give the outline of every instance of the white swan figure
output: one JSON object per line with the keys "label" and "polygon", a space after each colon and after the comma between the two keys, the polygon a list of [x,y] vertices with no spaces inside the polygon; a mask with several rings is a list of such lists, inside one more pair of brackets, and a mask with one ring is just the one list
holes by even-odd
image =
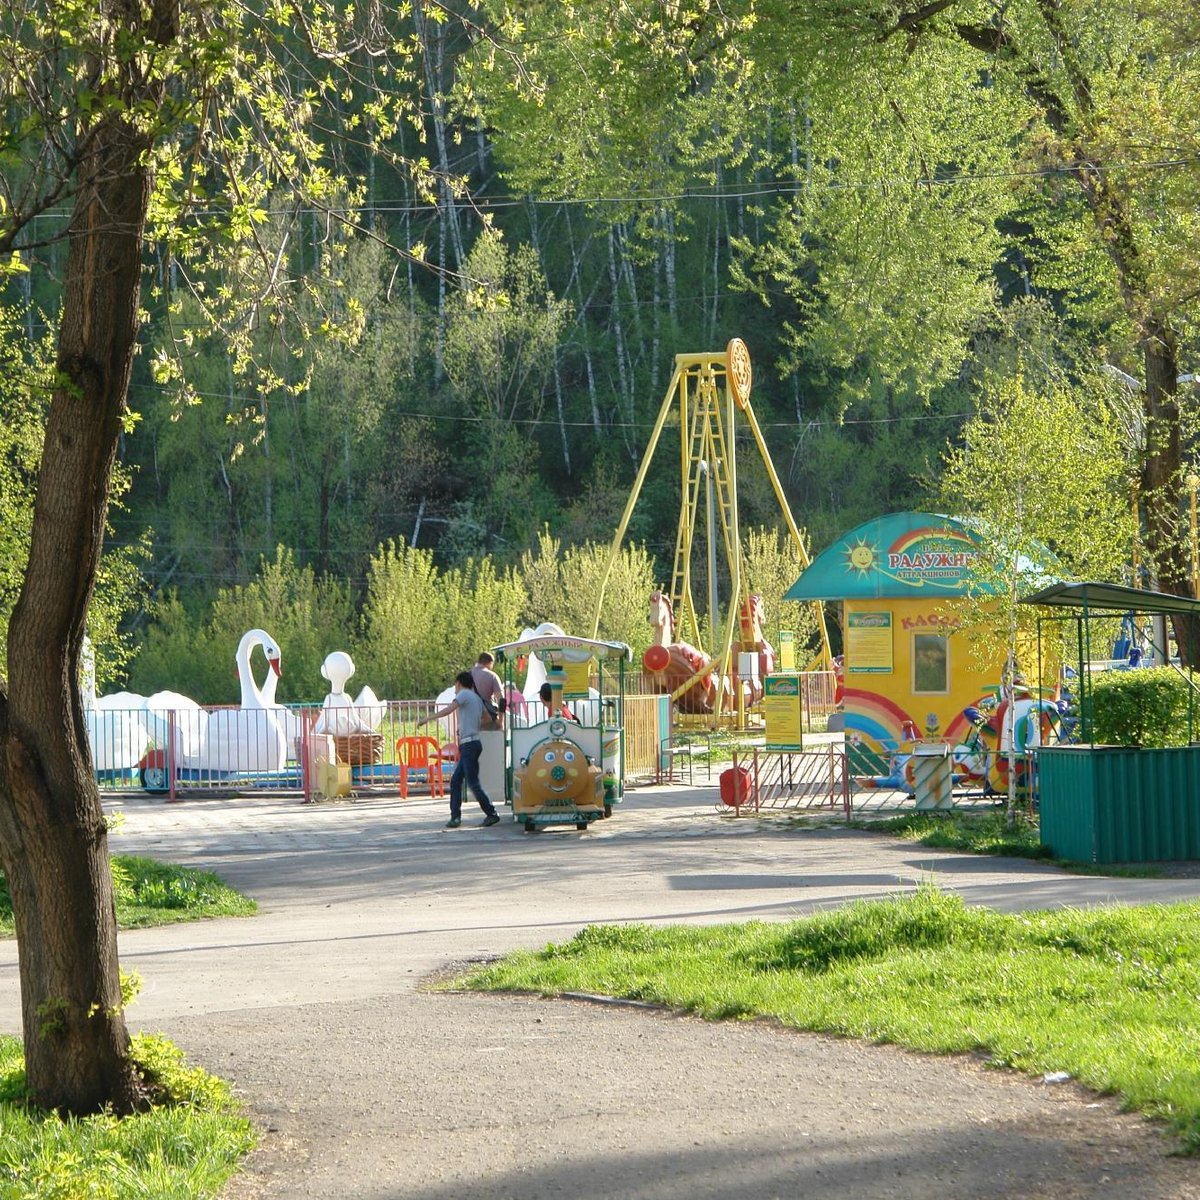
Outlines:
{"label": "white swan figure", "polygon": [[298,745],[306,731],[306,722],[301,714],[276,700],[276,691],[281,673],[281,668],[275,670],[269,670],[259,691],[265,708],[274,711],[285,735],[289,762],[298,761]]}
{"label": "white swan figure", "polygon": [[190,698],[174,691],[163,690],[143,699],[148,723],[157,747],[167,750],[173,729],[175,759],[180,766],[188,765],[200,756],[206,740],[208,712]]}
{"label": "white swan figure", "polygon": [[[142,697],[129,693],[120,693],[104,699],[109,703],[101,703],[96,695],[94,655],[90,641],[85,636],[82,653],[81,689],[93,766],[95,772],[126,771],[138,766],[152,738],[142,717]],[[119,699],[131,703],[111,703]]]}
{"label": "white swan figure", "polygon": [[355,666],[349,654],[343,651],[334,651],[327,656],[321,667],[321,674],[330,684],[330,690],[323,702],[321,714],[313,732],[341,736],[359,733],[369,734],[376,731],[383,718],[384,707],[369,686],[364,687],[353,701],[345,689],[346,683],[354,673]]}
{"label": "white swan figure", "polygon": [[256,644],[263,648],[270,670],[279,675],[281,654],[278,646],[271,636],[258,628],[244,634],[237,650],[237,664],[241,690],[241,706],[237,709],[220,709],[210,713],[205,730],[206,735],[197,766],[211,770],[249,772],[283,771],[287,760],[287,739],[276,708],[267,707],[262,693],[255,681],[250,659],[252,649]]}

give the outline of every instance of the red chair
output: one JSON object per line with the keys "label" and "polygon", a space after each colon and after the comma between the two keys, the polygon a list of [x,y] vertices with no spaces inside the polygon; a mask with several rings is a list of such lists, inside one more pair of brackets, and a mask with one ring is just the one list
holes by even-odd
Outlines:
{"label": "red chair", "polygon": [[445,795],[442,748],[434,738],[427,736],[406,736],[396,740],[396,757],[399,770],[399,786],[401,798],[408,798],[408,771],[424,771],[429,784],[432,797]]}

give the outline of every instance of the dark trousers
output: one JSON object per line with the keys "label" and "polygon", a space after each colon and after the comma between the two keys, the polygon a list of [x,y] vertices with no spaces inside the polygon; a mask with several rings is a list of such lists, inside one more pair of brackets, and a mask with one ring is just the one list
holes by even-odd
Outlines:
{"label": "dark trousers", "polygon": [[482,743],[478,740],[459,744],[459,759],[451,778],[450,789],[450,812],[452,818],[460,820],[464,780],[486,815],[494,815],[496,811],[491,801],[481,786],[479,774],[479,762],[482,750]]}

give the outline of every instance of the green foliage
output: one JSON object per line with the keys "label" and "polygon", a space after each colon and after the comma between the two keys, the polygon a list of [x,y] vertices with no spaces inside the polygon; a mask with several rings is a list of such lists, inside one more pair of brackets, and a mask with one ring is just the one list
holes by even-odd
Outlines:
{"label": "green foliage", "polygon": [[280,702],[313,700],[321,687],[320,667],[326,655],[336,649],[345,649],[354,639],[356,618],[348,589],[333,579],[317,579],[312,567],[297,567],[293,554],[280,546],[273,560],[261,560],[258,575],[248,585],[219,590],[203,618],[188,611],[176,595],[168,595],[159,605],[131,675],[131,687],[145,695],[164,689],[180,692],[201,703],[228,703],[237,698],[236,652],[241,636],[250,629],[262,628],[280,644],[283,665],[277,695]]}
{"label": "green foliage", "polygon": [[790,924],[757,923],[708,927],[591,927],[561,946],[517,954],[471,973],[465,983],[477,989],[512,989],[550,994],[579,991],[654,1001],[711,1019],[769,1017],[796,1028],[891,1042],[928,1053],[986,1053],[992,1063],[1034,1073],[1065,1070],[1087,1088],[1120,1094],[1130,1106],[1163,1118],[1180,1136],[1187,1151],[1200,1152],[1200,1081],[1193,1066],[1195,1039],[1200,1032],[1200,908],[1195,903],[1001,914],[924,885],[916,893],[880,902],[861,902]]}
{"label": "green foliage", "polygon": [[817,621],[813,606],[783,599],[784,594],[796,581],[803,569],[788,532],[776,529],[751,529],[742,539],[748,587],[751,593],[759,593],[763,598],[765,615],[764,634],[769,642],[776,642],[776,630],[784,629],[794,631],[797,648],[807,647],[817,635]]}
{"label": "green foliage", "polygon": [[1019,631],[1032,634],[1037,612],[1018,601],[1051,578],[1119,579],[1132,547],[1132,526],[1128,501],[1128,462],[1120,428],[1098,379],[1089,380],[1090,386],[1073,385],[1056,372],[1031,380],[1026,357],[1018,352],[1010,374],[998,371],[982,376],[978,409],[963,431],[963,444],[949,448],[934,504],[942,510],[967,520],[979,543],[972,569],[977,591],[963,613],[978,653],[993,661],[1001,649],[1017,660]]}
{"label": "green foliage", "polygon": [[133,1038],[132,1058],[154,1090],[157,1099],[151,1110],[121,1119],[106,1113],[80,1119],[65,1119],[26,1107],[24,1063],[17,1038],[0,1037],[0,1191],[7,1200],[141,1200],[151,1197],[175,1200],[200,1200],[217,1195],[256,1141],[253,1127],[223,1081],[188,1063],[180,1050],[161,1036],[140,1034]]}
{"label": "green foliage", "polygon": [[491,559],[469,560],[464,566],[439,571],[429,551],[389,543],[371,561],[364,609],[359,672],[379,694],[394,697],[431,697],[448,687],[455,673],[472,665],[481,649],[514,639],[524,601],[523,588],[510,572],[500,574]]}
{"label": "green foliage", "polygon": [[27,358],[27,344],[18,324],[17,313],[0,305],[0,488],[0,672],[4,664],[8,619],[20,589],[27,557],[38,463],[40,459],[46,393],[36,385],[38,371]]}
{"label": "green foliage", "polygon": [[[565,546],[545,528],[537,536],[536,549],[523,553],[516,571],[528,595],[522,616],[526,626],[533,627],[550,620],[572,635],[592,637],[595,606],[612,547],[590,541],[580,546]],[[603,640],[622,641],[638,650],[649,642],[649,632],[646,620],[648,599],[654,588],[654,561],[643,546],[622,546],[609,574],[597,637]]]}
{"label": "green foliage", "polygon": [[[0,675],[4,672],[9,618],[23,582],[32,524],[34,497],[43,442],[43,427],[49,396],[53,357],[52,334],[31,343],[16,311],[0,303]],[[118,675],[133,653],[130,634],[121,628],[123,621],[141,604],[146,588],[139,568],[146,558],[146,545],[140,541],[133,545],[108,549],[101,558],[87,625],[94,649],[96,679],[100,685]],[[130,483],[128,473],[118,468],[113,483],[114,502],[119,506]]]}
{"label": "green foliage", "polygon": [[1051,850],[1041,843],[1037,825],[1026,819],[1011,821],[1001,812],[983,814],[963,813],[908,813],[893,817],[856,822],[856,827],[879,833],[887,833],[931,847],[967,851],[973,853],[1029,858],[1052,858]]}
{"label": "green foliage", "polygon": [[1189,693],[1200,720],[1200,697],[1191,678],[1170,667],[1109,671],[1093,677],[1090,696],[1092,737],[1098,743],[1143,747],[1161,747],[1186,745],[1189,737],[1188,718]]}

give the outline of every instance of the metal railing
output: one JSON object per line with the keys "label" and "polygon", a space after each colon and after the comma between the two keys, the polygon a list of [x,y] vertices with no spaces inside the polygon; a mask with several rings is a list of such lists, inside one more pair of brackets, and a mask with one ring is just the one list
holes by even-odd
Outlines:
{"label": "metal railing", "polygon": [[[398,738],[418,732],[416,722],[431,715],[437,706],[433,700],[383,702],[367,711],[350,706],[339,708],[305,705],[255,709],[207,706],[172,709],[132,709],[94,708],[87,711],[89,743],[98,783],[107,792],[146,790],[174,798],[181,793],[229,794],[247,789],[284,791],[307,790],[304,741],[316,732],[332,737],[339,759],[351,767],[354,787],[392,787],[399,781],[394,748]],[[449,716],[420,729],[443,744],[455,744],[457,723]]]}
{"label": "metal railing", "polygon": [[807,751],[769,752],[756,747],[747,752],[734,750],[732,771],[745,770],[749,773],[749,793],[743,797],[735,789],[733,798],[745,802],[726,806],[734,812],[772,810],[801,810],[826,809],[850,818],[852,809],[846,755],[840,747],[830,745]]}

